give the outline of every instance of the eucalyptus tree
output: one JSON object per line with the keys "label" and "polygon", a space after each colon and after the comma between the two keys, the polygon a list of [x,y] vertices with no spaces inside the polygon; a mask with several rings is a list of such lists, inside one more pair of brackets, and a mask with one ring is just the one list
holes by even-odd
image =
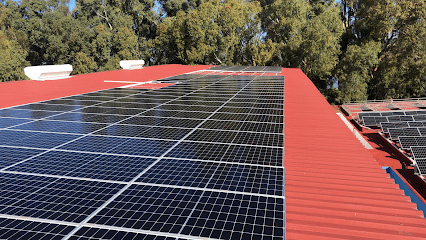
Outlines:
{"label": "eucalyptus tree", "polygon": [[28,66],[29,62],[25,59],[28,53],[20,43],[20,40],[24,44],[23,40],[24,40],[21,32],[13,28],[10,23],[12,12],[7,8],[3,5],[0,5],[0,57],[1,61],[0,68],[0,81],[8,81],[26,79],[23,71],[24,67]]}
{"label": "eucalyptus tree", "polygon": [[259,32],[260,23],[257,14],[261,9],[257,1],[249,2],[241,0],[231,0],[225,1],[211,0],[200,4],[197,8],[192,9],[187,12],[181,10],[177,12],[176,16],[164,18],[158,29],[158,36],[156,39],[156,59],[157,63],[163,63],[168,62],[190,64],[241,64],[253,59],[247,58],[250,48],[249,44]]}
{"label": "eucalyptus tree", "polygon": [[266,34],[266,38],[276,44],[276,53],[273,58],[273,63],[284,67],[294,67],[301,68],[316,85],[323,92],[333,84],[333,72],[339,60],[340,48],[340,39],[343,32],[343,25],[340,15],[340,7],[331,1],[281,0],[265,0],[261,1],[263,8],[261,15],[262,21],[262,29]]}
{"label": "eucalyptus tree", "polygon": [[426,6],[425,0],[374,0],[342,0],[342,18],[344,22],[345,30],[342,40],[342,47],[344,51],[341,57],[342,60],[337,71],[337,76],[339,80],[340,100],[344,102],[356,100],[413,97],[424,95],[424,87],[426,83],[425,68],[426,24],[425,26]]}

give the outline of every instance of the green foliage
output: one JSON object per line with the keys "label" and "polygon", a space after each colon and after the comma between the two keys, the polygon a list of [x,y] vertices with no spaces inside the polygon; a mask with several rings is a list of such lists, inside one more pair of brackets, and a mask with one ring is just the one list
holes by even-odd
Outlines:
{"label": "green foliage", "polygon": [[0,81],[9,81],[27,79],[25,75],[23,69],[30,64],[25,60],[27,53],[22,47],[19,43],[20,33],[11,27],[9,21],[11,14],[12,14],[10,10],[3,6],[0,6],[0,57],[1,61],[0,68],[0,74],[1,78]]}
{"label": "green foliage", "polygon": [[123,59],[144,59],[149,65],[174,63],[189,64],[266,65],[301,68],[331,103],[340,103],[358,100],[425,96],[426,75],[426,2],[422,0],[342,0],[339,4],[330,0],[175,0],[122,0],[77,0],[76,7],[71,13],[66,5],[70,0],[2,0],[0,5],[1,81],[24,79],[22,68],[28,65],[55,64],[71,63],[74,67],[73,74],[119,69],[119,61]]}
{"label": "green foliage", "polygon": [[296,0],[277,0],[264,3],[262,15],[262,29],[267,33],[266,37],[277,44],[277,54],[273,57],[272,62],[281,66],[301,68],[316,85],[321,90],[325,90],[332,84],[333,72],[339,61],[340,47],[340,40],[344,30],[340,15],[340,8],[333,2]]}
{"label": "green foliage", "polygon": [[[405,0],[382,0],[378,1],[368,0],[342,1],[343,16],[345,20],[346,31],[343,38],[342,47],[345,51],[338,70],[341,74],[338,79],[348,85],[348,79],[353,78],[352,86],[362,86],[363,91],[354,97],[345,96],[346,90],[342,88],[340,99],[347,101],[351,99],[376,99],[395,98],[416,97],[424,95],[424,88],[426,83],[425,72],[425,66],[426,27],[425,23],[426,11],[426,3],[422,0],[409,1]],[[351,68],[348,64],[354,64],[354,61],[345,62],[357,46],[368,46],[372,41],[376,43],[374,49],[369,47],[357,50],[357,52],[365,51],[360,59],[370,59],[375,61],[356,60],[364,71],[355,73],[356,77],[346,72]]]}
{"label": "green foliage", "polygon": [[0,59],[2,59],[2,63],[0,65],[0,69],[1,81],[8,81],[26,79],[23,69],[25,67],[29,64],[25,59],[25,55],[26,55],[25,51],[21,48],[17,42],[13,40],[9,40],[5,33],[0,30]]}
{"label": "green foliage", "polygon": [[231,0],[224,2],[213,0],[201,4],[197,9],[193,9],[187,12],[181,11],[177,12],[176,16],[166,18],[158,29],[158,36],[156,43],[158,49],[162,47],[163,51],[158,52],[157,59],[158,63],[163,63],[165,58],[170,60],[174,63],[197,64],[237,64],[243,62],[243,52],[249,48],[248,43],[253,39],[257,32],[256,26],[260,23],[256,15],[261,10],[257,2],[247,2],[240,0]]}
{"label": "green foliage", "polygon": [[338,99],[340,103],[346,103],[352,101],[356,101],[367,100],[367,96],[368,84],[373,77],[373,70],[378,62],[378,54],[380,51],[380,43],[373,41],[372,41],[359,45],[350,45],[347,49],[339,64],[336,76],[338,78],[339,90],[340,90]]}
{"label": "green foliage", "polygon": [[97,67],[97,64],[89,57],[84,53],[82,52],[78,52],[76,55],[72,65],[73,65],[73,70],[72,74],[83,74],[92,72],[96,71]]}

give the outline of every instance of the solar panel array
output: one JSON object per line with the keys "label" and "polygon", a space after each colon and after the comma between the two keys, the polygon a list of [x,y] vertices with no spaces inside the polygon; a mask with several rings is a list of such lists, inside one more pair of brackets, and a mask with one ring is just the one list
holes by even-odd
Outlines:
{"label": "solar panel array", "polygon": [[390,122],[384,123],[379,123],[381,124],[381,128],[384,133],[388,133],[390,128],[417,128],[415,127],[421,128],[426,127],[426,121],[419,121],[415,122],[396,122],[388,123]]}
{"label": "solar panel array", "polygon": [[422,110],[415,111],[396,111],[374,112],[366,112],[358,113],[358,120],[362,122],[364,126],[379,126],[380,128],[381,123],[390,123],[412,121],[426,121],[426,111]]}
{"label": "solar panel array", "polygon": [[393,140],[399,140],[397,139],[401,136],[426,136],[426,127],[422,127],[418,128],[416,127],[412,128],[408,127],[409,128],[390,128],[388,129],[390,138]]}
{"label": "solar panel array", "polygon": [[285,235],[284,159],[283,109],[284,105],[284,77],[183,75],[179,77],[182,83],[156,90],[111,89],[0,110],[0,239],[201,239],[283,239]]}
{"label": "solar panel array", "polygon": [[392,116],[366,116],[362,118],[363,120],[363,125],[366,126],[379,126],[383,123],[390,123],[405,122],[422,121],[426,121],[426,114],[421,114],[423,115],[408,115],[398,116],[400,115]]}
{"label": "solar panel array", "polygon": [[426,111],[422,110],[417,110],[413,111],[395,111],[373,112],[366,112],[358,113],[358,120],[365,126],[381,127],[383,133],[387,134],[391,140],[399,142],[399,146],[404,150],[411,150],[414,162],[416,167],[415,172],[422,175],[426,175],[426,157],[419,157],[419,153],[426,152]]}
{"label": "solar panel array", "polygon": [[424,146],[420,147],[412,146],[411,149],[411,151],[416,162],[416,164],[420,174],[426,174],[426,149]]}
{"label": "solar panel array", "polygon": [[358,113],[358,119],[361,120],[362,120],[363,117],[370,116],[389,116],[408,115],[419,115],[426,114],[426,111],[424,110],[412,110],[408,111],[392,111],[374,112],[362,112]]}
{"label": "solar panel array", "polygon": [[281,67],[267,66],[232,66],[218,65],[220,66],[215,66],[208,69],[209,70],[214,71],[233,72],[255,72],[274,73],[280,73],[282,68]]}

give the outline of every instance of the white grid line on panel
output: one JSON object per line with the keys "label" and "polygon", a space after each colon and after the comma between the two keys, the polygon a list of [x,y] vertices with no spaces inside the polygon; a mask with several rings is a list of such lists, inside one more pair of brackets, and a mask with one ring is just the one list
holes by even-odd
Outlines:
{"label": "white grid line on panel", "polygon": [[70,179],[74,180],[91,181],[96,182],[111,183],[122,184],[124,185],[128,183],[129,182],[119,181],[107,180],[101,179],[85,178],[79,177],[75,177],[59,175],[44,174],[34,173],[23,172],[13,171],[2,171],[2,173],[6,173],[23,175],[32,176],[36,176],[49,177],[61,179]]}
{"label": "white grid line on panel", "polygon": [[[27,161],[34,158],[51,151],[68,144],[74,142],[87,136],[93,135],[91,134],[93,133],[89,133],[77,138],[64,143],[56,146],[46,151],[31,157],[23,160],[11,165],[4,168],[0,169],[0,172],[10,168]],[[131,116],[115,123],[109,125],[94,132],[100,131],[118,123],[122,122],[135,116],[141,115],[143,113],[149,110],[148,108],[147,110],[133,116]],[[209,86],[224,79],[225,78],[222,78],[215,82],[198,89],[192,92],[200,91],[199,90]],[[139,95],[137,94],[133,94],[123,97],[115,98],[114,100],[133,96],[134,95]],[[33,122],[39,121],[46,118],[41,118],[43,119],[38,119]],[[65,113],[72,112],[77,110],[72,110],[74,111],[62,112]],[[177,98],[175,99],[178,99],[184,96],[186,95],[184,95]],[[160,106],[167,103],[167,102],[160,105],[158,105]],[[153,109],[157,107],[159,106],[157,106],[153,108],[150,109]],[[193,92],[186,94],[187,95],[192,93]],[[173,101],[172,99],[168,102]],[[95,105],[90,105],[93,106]],[[88,107],[90,106],[85,106]],[[53,116],[48,116],[51,117]]]}
{"label": "white grid line on panel", "polygon": [[[83,227],[84,224],[86,224],[97,214],[109,204],[113,201],[121,194],[130,187],[133,183],[150,169],[175,147],[194,131],[195,131],[195,127],[194,129],[177,142],[166,151],[155,161],[136,176],[121,189],[113,196],[109,199],[97,209],[89,215],[86,219],[82,221],[78,227],[77,227],[66,236],[62,240],[67,240],[74,234]],[[204,123],[205,122],[201,122],[198,126]],[[224,79],[222,79],[217,81],[216,82],[220,81]],[[215,83],[210,84],[211,85]],[[205,86],[206,87],[210,85]]]}

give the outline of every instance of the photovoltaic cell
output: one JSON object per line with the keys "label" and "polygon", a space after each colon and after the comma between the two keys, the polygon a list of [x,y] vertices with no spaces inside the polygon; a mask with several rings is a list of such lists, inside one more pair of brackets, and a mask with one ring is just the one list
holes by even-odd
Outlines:
{"label": "photovoltaic cell", "polygon": [[145,132],[141,133],[138,137],[153,138],[159,139],[178,140],[182,138],[186,135],[192,130],[190,129],[179,128],[167,127],[152,127]]}
{"label": "photovoltaic cell", "polygon": [[391,123],[385,123],[384,122],[380,123],[380,124],[383,132],[387,133],[389,132],[388,129],[393,128],[400,128],[413,127],[415,126],[410,126],[409,123],[411,122],[407,122]]}
{"label": "photovoltaic cell", "polygon": [[398,137],[403,136],[421,136],[420,132],[419,132],[418,128],[390,128],[388,129],[390,137],[393,140],[398,140]]}
{"label": "photovoltaic cell", "polygon": [[413,116],[394,116],[396,115],[387,117],[388,118],[388,122],[402,122],[406,121],[406,122],[410,121],[414,121]]}
{"label": "photovoltaic cell", "polygon": [[421,136],[426,136],[426,127],[419,127],[417,128],[420,133]]}
{"label": "photovoltaic cell", "polygon": [[197,159],[201,160],[220,161],[230,146],[226,144],[219,144],[187,142],[180,143],[167,154],[166,157],[178,158],[187,159]]}
{"label": "photovoltaic cell", "polygon": [[234,140],[237,133],[236,131],[213,130],[203,129],[197,129],[186,138],[186,140],[195,141],[205,142],[216,143],[232,143]]}
{"label": "photovoltaic cell", "polygon": [[79,107],[78,106],[68,105],[52,105],[40,103],[32,103],[34,104],[29,104],[17,107],[14,109],[23,109],[34,110],[53,111],[69,111],[79,109]]}
{"label": "photovoltaic cell", "polygon": [[100,129],[107,127],[109,125],[105,124],[86,123],[80,122],[69,122],[57,121],[39,120],[41,121],[36,121],[24,124],[9,129],[15,129],[35,131],[55,132],[62,133],[88,134],[89,133],[94,132]]}
{"label": "photovoltaic cell", "polygon": [[413,117],[414,121],[426,121],[426,115],[416,115],[414,116]]}
{"label": "photovoltaic cell", "polygon": [[216,144],[201,143],[193,142],[181,142],[165,156],[168,157],[186,159],[193,159],[214,161],[218,161],[240,163],[253,164],[277,166],[283,166],[283,150],[280,148],[276,148],[240,145]]}
{"label": "photovoltaic cell", "polygon": [[170,118],[165,118],[164,121],[160,122],[157,126],[172,127],[190,128],[194,128],[201,123],[202,123],[202,120],[188,119]]}
{"label": "photovoltaic cell", "polygon": [[206,188],[242,192],[262,194],[281,196],[283,195],[283,182],[284,174],[282,168],[275,168],[267,167],[232,164],[220,164],[216,169],[209,182]]}
{"label": "photovoltaic cell", "polygon": [[30,119],[26,119],[12,118],[0,118],[0,128],[8,128],[13,126],[18,125],[32,121]]}
{"label": "photovoltaic cell", "polygon": [[[13,146],[27,147],[38,148],[47,148],[47,149],[55,147],[62,144],[66,143],[79,137],[81,137],[81,135],[60,134],[52,133],[46,133],[40,132],[19,140],[13,142],[7,143],[4,145]],[[19,131],[15,131],[14,135],[15,134]]]}
{"label": "photovoltaic cell", "polygon": [[14,108],[10,108],[8,109],[4,109],[0,111],[0,117],[8,117],[19,118],[38,119],[44,118],[55,115],[62,113],[60,112],[44,111],[40,111],[24,109],[22,110]]}
{"label": "photovoltaic cell", "polygon": [[169,159],[163,159],[158,163],[154,167],[150,169],[138,179],[136,181],[138,182],[160,184],[191,187],[204,188],[207,184],[215,172],[219,165],[219,164],[210,162],[192,161],[187,160]]}
{"label": "photovoltaic cell", "polygon": [[426,121],[417,121],[415,122],[408,122],[406,123],[410,126],[408,127],[426,127]]}
{"label": "photovoltaic cell", "polygon": [[284,135],[282,134],[260,133],[256,132],[239,132],[236,136],[232,143],[239,144],[247,144],[252,145],[263,146],[282,147],[284,144]]}
{"label": "photovoltaic cell", "polygon": [[426,158],[426,146],[412,146],[411,149],[411,151],[415,159],[421,159]]}
{"label": "photovoltaic cell", "polygon": [[114,195],[122,186],[118,184],[76,180],[70,179],[61,179],[48,177],[1,173],[0,176],[0,213],[19,216],[31,217],[73,222],[80,222],[83,220],[106,201]]}
{"label": "photovoltaic cell", "polygon": [[170,147],[176,143],[174,141],[154,140],[146,139],[124,138],[111,137],[97,136],[87,136],[70,143],[63,146],[58,149],[90,152],[97,153],[110,153],[131,155],[144,156],[149,156],[158,157],[164,153]]}
{"label": "photovoltaic cell", "polygon": [[114,125],[110,125],[107,127],[98,131],[94,132],[95,135],[101,135],[118,136],[131,137],[135,137],[139,136],[151,128],[150,126],[127,125],[118,124]]}
{"label": "photovoltaic cell", "polygon": [[30,157],[34,156],[43,152],[43,150],[27,149],[20,148],[0,147],[0,169],[12,165]]}
{"label": "photovoltaic cell", "polygon": [[221,239],[283,239],[284,233],[284,200],[280,198],[273,198],[236,194],[228,193],[208,192],[206,191],[200,200],[191,216],[181,232],[183,234],[208,238]]}
{"label": "photovoltaic cell", "polygon": [[74,227],[70,226],[54,224],[30,221],[10,219],[4,218],[0,218],[0,239],[5,239],[28,240],[48,240],[46,239],[55,240],[60,240],[64,237],[74,229]]}
{"label": "photovoltaic cell", "polygon": [[88,222],[90,223],[121,227],[164,232],[177,234],[180,230],[196,205],[203,192],[198,190],[159,187],[153,186],[133,185],[124,192]]}
{"label": "photovoltaic cell", "polygon": [[417,146],[426,146],[426,137],[420,136],[422,137],[416,137],[402,136],[398,138],[402,149],[410,149],[410,147]]}
{"label": "photovoltaic cell", "polygon": [[411,149],[413,156],[419,170],[422,175],[426,174],[426,146],[412,146]]}
{"label": "photovoltaic cell", "polygon": [[[363,124],[366,126],[380,126],[380,124],[385,122],[389,122],[387,117],[380,117],[366,116],[362,118],[363,120]],[[394,122],[396,122],[395,120]]]}
{"label": "photovoltaic cell", "polygon": [[8,169],[10,171],[33,173],[54,175],[75,177],[106,180],[121,181],[130,181],[155,161],[155,159],[149,158],[122,156],[106,155],[55,151],[51,151],[24,162]]}
{"label": "photovoltaic cell", "polygon": [[426,173],[426,158],[416,158],[415,160],[418,168],[421,175],[425,175]]}
{"label": "photovoltaic cell", "polygon": [[137,125],[154,126],[159,125],[159,124],[167,119],[160,117],[147,117],[143,116],[139,117],[137,116],[125,120],[119,123],[122,124],[128,124]]}
{"label": "photovoltaic cell", "polygon": [[175,238],[160,236],[129,232],[97,228],[83,227],[76,233],[70,237],[70,240],[101,240],[99,239],[108,240],[176,240]]}

